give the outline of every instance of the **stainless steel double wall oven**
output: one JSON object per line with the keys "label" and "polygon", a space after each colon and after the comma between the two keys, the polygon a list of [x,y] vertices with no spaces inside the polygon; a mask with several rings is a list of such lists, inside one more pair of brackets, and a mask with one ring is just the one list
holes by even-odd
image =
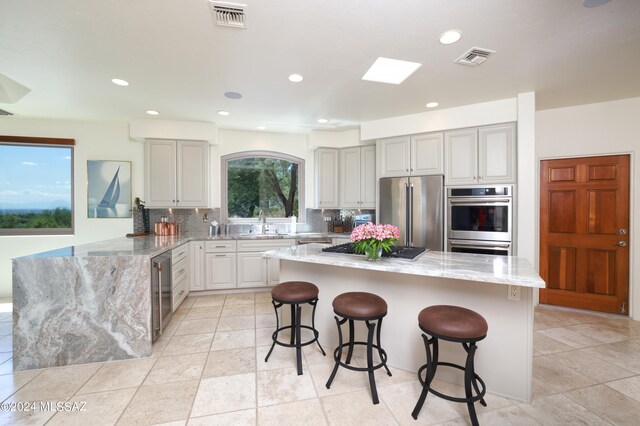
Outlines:
{"label": "stainless steel double wall oven", "polygon": [[502,255],[512,255],[513,233],[513,187],[508,185],[499,186],[467,187],[447,188],[447,250],[454,252]]}

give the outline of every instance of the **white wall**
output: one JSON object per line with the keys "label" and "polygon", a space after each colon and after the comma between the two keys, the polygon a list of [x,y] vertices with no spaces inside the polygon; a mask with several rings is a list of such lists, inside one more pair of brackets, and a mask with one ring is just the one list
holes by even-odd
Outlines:
{"label": "white wall", "polygon": [[132,161],[132,197],[143,196],[144,180],[143,165],[143,144],[129,139],[129,123],[100,123],[19,118],[21,117],[0,117],[0,135],[64,138],[76,139],[74,154],[74,186],[75,236],[0,236],[0,298],[10,298],[12,291],[12,270],[11,259],[17,257],[62,247],[119,237],[132,232],[133,222],[132,218],[122,219],[88,219],[87,214],[87,160],[113,160]]}
{"label": "white wall", "polygon": [[[636,242],[640,241],[640,209],[636,204],[640,199],[640,183],[637,178],[640,168],[640,134],[636,128],[640,114],[640,97],[622,100],[541,111],[536,112],[536,152],[538,160],[543,159],[583,156],[619,154],[631,153],[631,177],[630,254],[631,273],[630,278],[630,308],[632,317],[636,320],[640,320],[640,255]],[[538,202],[536,212],[540,211]]]}

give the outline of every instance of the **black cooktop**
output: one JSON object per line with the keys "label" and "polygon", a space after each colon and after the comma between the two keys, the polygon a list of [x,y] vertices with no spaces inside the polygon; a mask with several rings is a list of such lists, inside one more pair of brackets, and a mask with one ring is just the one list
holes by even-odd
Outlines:
{"label": "black cooktop", "polygon": [[[382,257],[409,259],[413,259],[427,250],[423,247],[394,246],[392,246],[391,251],[387,252],[383,250]],[[347,254],[356,254],[352,242],[324,248],[321,250],[325,252]]]}

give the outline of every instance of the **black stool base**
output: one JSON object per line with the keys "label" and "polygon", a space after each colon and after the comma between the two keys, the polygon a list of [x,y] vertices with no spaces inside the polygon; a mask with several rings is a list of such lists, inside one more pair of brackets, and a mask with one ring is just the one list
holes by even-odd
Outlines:
{"label": "black stool base", "polygon": [[[296,356],[297,374],[302,376],[302,347],[316,342],[323,355],[327,356],[319,341],[319,333],[315,328],[315,310],[318,299],[314,299],[310,301],[295,303],[277,302],[272,299],[276,315],[276,329],[272,335],[272,345],[268,353],[265,358],[265,362],[267,362],[276,344],[286,347],[291,347],[296,348]],[[278,308],[282,307],[285,303],[291,305],[291,325],[279,327]],[[307,303],[313,306],[312,319],[312,326],[301,325],[301,303]],[[291,335],[290,342],[286,343],[278,340],[278,335],[281,331],[291,329]],[[307,329],[313,332],[314,337],[306,342],[301,342],[301,329]]]}

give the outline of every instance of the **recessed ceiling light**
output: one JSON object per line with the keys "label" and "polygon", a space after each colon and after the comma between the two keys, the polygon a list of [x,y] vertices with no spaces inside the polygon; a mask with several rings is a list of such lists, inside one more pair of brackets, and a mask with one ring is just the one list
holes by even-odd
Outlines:
{"label": "recessed ceiling light", "polygon": [[612,0],[584,0],[583,2],[583,6],[589,8],[594,7],[598,7],[610,2]]}
{"label": "recessed ceiling light", "polygon": [[256,127],[258,128],[256,129],[261,130],[266,130],[266,126],[263,126],[261,125]]}
{"label": "recessed ceiling light", "polygon": [[159,115],[159,112],[154,110],[147,110],[146,113],[150,115]]}
{"label": "recessed ceiling light", "polygon": [[438,106],[440,104],[437,102],[430,102],[426,104],[426,107],[429,108],[434,108]]}
{"label": "recessed ceiling light", "polygon": [[299,74],[294,74],[296,73],[289,75],[288,80],[295,83],[303,81],[303,76]]}
{"label": "recessed ceiling light", "polygon": [[234,100],[242,98],[242,96],[240,93],[236,92],[229,91],[224,93],[224,96],[230,99],[234,99]]}
{"label": "recessed ceiling light", "polygon": [[230,115],[230,112],[229,112],[225,110],[220,110],[216,112],[218,113],[218,114],[222,116],[226,116]]}
{"label": "recessed ceiling light", "polygon": [[329,120],[325,118],[321,118],[316,121],[319,123],[324,124],[329,122]]}
{"label": "recessed ceiling light", "polygon": [[114,84],[121,86],[128,86],[129,84],[129,82],[125,80],[117,78],[115,78],[111,80]]}
{"label": "recessed ceiling light", "polygon": [[441,44],[445,44],[446,45],[455,43],[460,40],[461,36],[461,32],[457,30],[450,30],[441,34],[439,40]]}
{"label": "recessed ceiling light", "polygon": [[362,80],[386,83],[399,85],[408,77],[420,67],[420,63],[409,62],[405,61],[379,57],[369,69],[362,78]]}

